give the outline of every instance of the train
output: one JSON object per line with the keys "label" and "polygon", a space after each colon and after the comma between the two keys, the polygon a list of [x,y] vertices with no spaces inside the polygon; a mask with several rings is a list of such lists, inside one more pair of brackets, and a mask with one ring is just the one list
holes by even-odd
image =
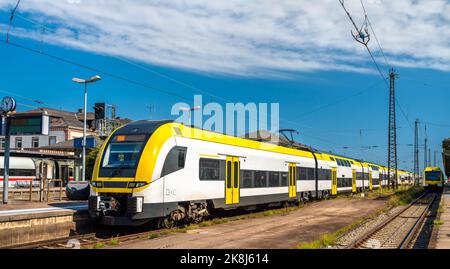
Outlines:
{"label": "train", "polygon": [[[31,181],[34,187],[40,186],[38,180],[42,178],[59,178],[63,180],[63,184],[66,185],[70,181],[74,181],[73,171],[73,167],[64,161],[60,161],[54,160],[20,156],[11,156],[9,162],[9,173],[8,188],[29,188]],[[4,163],[4,157],[0,155],[0,186],[3,186]]]}
{"label": "train", "polygon": [[427,189],[432,190],[436,189],[438,190],[442,190],[444,185],[444,175],[442,171],[439,167],[426,167],[424,170],[424,187]]}
{"label": "train", "polygon": [[[155,222],[162,227],[171,227],[181,222],[199,222],[215,211],[237,209],[251,209],[299,202],[313,198],[319,199],[336,195],[343,192],[356,193],[386,187],[388,183],[388,169],[384,166],[306,148],[300,149],[213,132],[169,120],[165,121],[136,121],[123,126],[112,132],[100,149],[94,166],[88,203],[89,214],[91,218],[105,225],[142,225],[146,223]],[[412,173],[398,169],[399,184],[412,184]]]}

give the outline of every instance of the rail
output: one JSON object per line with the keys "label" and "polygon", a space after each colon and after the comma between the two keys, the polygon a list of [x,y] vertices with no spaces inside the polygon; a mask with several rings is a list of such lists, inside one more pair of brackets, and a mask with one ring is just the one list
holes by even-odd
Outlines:
{"label": "rail", "polygon": [[[415,205],[417,205],[419,201],[425,197],[429,193],[424,193],[415,199],[403,209],[391,216],[387,219],[375,227],[371,229],[346,247],[347,249],[351,249],[356,248],[376,233],[384,228],[398,218],[404,213]],[[400,248],[406,247],[411,241],[415,233],[422,222],[431,205],[435,202],[436,196],[434,196],[432,200],[428,205],[426,209],[424,210],[411,228],[401,242],[399,249]]]}

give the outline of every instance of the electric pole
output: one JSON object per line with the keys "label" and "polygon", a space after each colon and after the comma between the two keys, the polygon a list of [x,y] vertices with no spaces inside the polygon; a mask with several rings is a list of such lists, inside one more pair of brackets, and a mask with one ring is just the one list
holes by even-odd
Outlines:
{"label": "electric pole", "polygon": [[434,150],[434,165],[436,168],[437,164],[437,152],[438,151]]}
{"label": "electric pole", "polygon": [[418,131],[419,119],[416,119],[415,124],[415,128],[414,147],[414,185],[418,185],[419,184],[418,180],[419,174],[419,156],[418,137]]}
{"label": "electric pole", "polygon": [[389,115],[388,138],[388,173],[389,181],[394,189],[397,189],[398,185],[397,162],[397,154],[396,131],[396,123],[395,100],[395,79],[399,76],[395,72],[393,68],[391,68],[389,73],[390,83],[389,111]]}
{"label": "electric pole", "polygon": [[428,148],[428,166],[431,167],[431,148]]}

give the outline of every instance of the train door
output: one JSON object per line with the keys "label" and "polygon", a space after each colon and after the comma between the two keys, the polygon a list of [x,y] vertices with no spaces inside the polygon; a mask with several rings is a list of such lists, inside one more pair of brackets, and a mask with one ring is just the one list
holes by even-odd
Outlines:
{"label": "train door", "polygon": [[289,198],[295,198],[297,195],[297,184],[296,186],[297,178],[297,171],[296,164],[294,163],[289,163]]}
{"label": "train door", "polygon": [[226,159],[226,170],[225,193],[225,204],[238,204],[239,202],[240,187],[239,184],[240,166],[240,162],[238,157],[232,157],[228,156]]}
{"label": "train door", "polygon": [[372,171],[369,171],[369,189],[371,192],[373,188],[372,177]]}
{"label": "train door", "polygon": [[356,193],[356,170],[354,169],[352,169],[352,193]]}
{"label": "train door", "polygon": [[332,168],[332,182],[331,193],[332,195],[336,195],[337,193],[337,170],[336,168]]}

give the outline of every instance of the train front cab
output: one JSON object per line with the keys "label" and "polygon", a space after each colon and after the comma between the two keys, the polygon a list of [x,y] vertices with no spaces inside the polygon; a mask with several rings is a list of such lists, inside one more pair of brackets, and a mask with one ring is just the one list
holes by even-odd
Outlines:
{"label": "train front cab", "polygon": [[426,167],[424,171],[424,186],[427,190],[432,191],[442,191],[444,184],[444,176],[440,168],[438,167]]}

